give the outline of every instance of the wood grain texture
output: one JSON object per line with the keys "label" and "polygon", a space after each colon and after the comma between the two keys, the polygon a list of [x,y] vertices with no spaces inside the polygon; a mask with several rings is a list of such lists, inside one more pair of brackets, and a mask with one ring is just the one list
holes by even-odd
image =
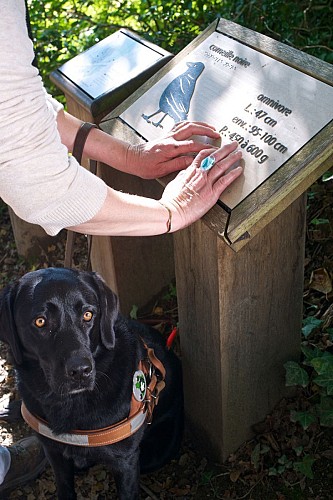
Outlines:
{"label": "wood grain texture", "polygon": [[252,436],[251,426],[264,418],[287,391],[285,387],[283,363],[288,360],[297,359],[300,351],[300,334],[302,310],[305,199],[303,195],[273,221],[241,250],[236,254],[201,221],[174,235],[177,289],[180,324],[181,347],[184,375],[186,414],[191,426],[205,449],[218,460],[223,461],[247,439]]}
{"label": "wood grain texture", "polygon": [[13,234],[18,255],[28,260],[33,259],[39,259],[42,251],[46,254],[48,253],[48,248],[56,243],[59,239],[59,237],[49,236],[40,226],[26,222],[16,215],[12,209],[8,207]]}

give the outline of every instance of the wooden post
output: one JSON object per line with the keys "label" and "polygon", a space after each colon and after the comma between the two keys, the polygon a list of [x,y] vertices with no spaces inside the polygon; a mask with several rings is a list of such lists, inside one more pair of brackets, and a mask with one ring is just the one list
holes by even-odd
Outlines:
{"label": "wooden post", "polygon": [[286,393],[283,364],[288,360],[297,359],[300,351],[300,333],[302,316],[303,264],[305,225],[305,195],[296,201],[237,253],[229,247],[201,221],[174,235],[177,291],[179,312],[181,347],[184,377],[186,415],[190,426],[201,444],[215,459],[223,461],[247,439],[252,436],[251,425],[263,420],[276,404]]}

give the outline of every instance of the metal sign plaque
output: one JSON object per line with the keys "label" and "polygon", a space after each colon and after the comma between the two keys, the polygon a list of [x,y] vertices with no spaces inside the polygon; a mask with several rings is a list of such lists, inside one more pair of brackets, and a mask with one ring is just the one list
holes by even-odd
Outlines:
{"label": "metal sign plaque", "polygon": [[138,74],[153,65],[163,57],[163,52],[153,48],[151,44],[148,46],[142,43],[138,43],[137,39],[132,37],[127,33],[122,31],[118,31],[62,65],[58,71],[78,86],[89,96],[94,99],[128,82],[138,76]]}
{"label": "metal sign plaque", "polygon": [[213,32],[123,112],[119,117],[144,138],[148,140],[153,140],[165,134],[177,122],[183,120],[205,121],[215,126],[222,136],[222,143],[236,140],[243,151],[244,173],[227,191],[222,194],[221,199],[226,208],[232,210],[320,131],[333,117],[333,87],[318,80],[221,33]]}

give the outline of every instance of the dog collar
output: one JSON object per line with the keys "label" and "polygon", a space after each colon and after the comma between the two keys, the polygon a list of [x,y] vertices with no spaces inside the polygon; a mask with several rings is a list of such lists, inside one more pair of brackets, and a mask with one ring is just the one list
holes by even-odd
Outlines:
{"label": "dog collar", "polygon": [[131,417],[122,422],[109,427],[92,431],[79,431],[75,430],[70,433],[55,434],[50,428],[44,420],[30,413],[22,401],[21,412],[26,423],[34,430],[38,433],[55,441],[76,446],[91,447],[103,446],[115,443],[129,437],[137,431],[143,424],[146,418],[144,408]]}
{"label": "dog collar", "polygon": [[143,401],[139,401],[140,397],[134,390],[135,383],[133,379],[133,391],[129,416],[124,420],[116,424],[97,430],[74,430],[69,433],[55,434],[48,425],[46,421],[30,412],[22,401],[21,412],[24,420],[32,429],[38,433],[55,441],[76,446],[89,447],[94,447],[103,446],[115,443],[127,438],[134,434],[145,423],[151,423],[153,411],[158,402],[159,395],[165,386],[165,369],[160,360],[156,357],[153,349],[148,347],[144,342],[147,353],[147,358],[140,361],[138,368],[134,376],[144,376],[144,385],[149,379],[149,382],[142,392]]}

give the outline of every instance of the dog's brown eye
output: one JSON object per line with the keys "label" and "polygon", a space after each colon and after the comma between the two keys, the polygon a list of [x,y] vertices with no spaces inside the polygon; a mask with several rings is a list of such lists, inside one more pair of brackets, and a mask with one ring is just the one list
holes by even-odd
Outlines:
{"label": "dog's brown eye", "polygon": [[41,317],[39,317],[35,319],[35,325],[39,328],[40,328],[44,327],[46,322],[45,318]]}
{"label": "dog's brown eye", "polygon": [[93,313],[90,311],[86,311],[83,315],[83,316],[84,321],[88,322],[91,321],[92,317],[93,317]]}

